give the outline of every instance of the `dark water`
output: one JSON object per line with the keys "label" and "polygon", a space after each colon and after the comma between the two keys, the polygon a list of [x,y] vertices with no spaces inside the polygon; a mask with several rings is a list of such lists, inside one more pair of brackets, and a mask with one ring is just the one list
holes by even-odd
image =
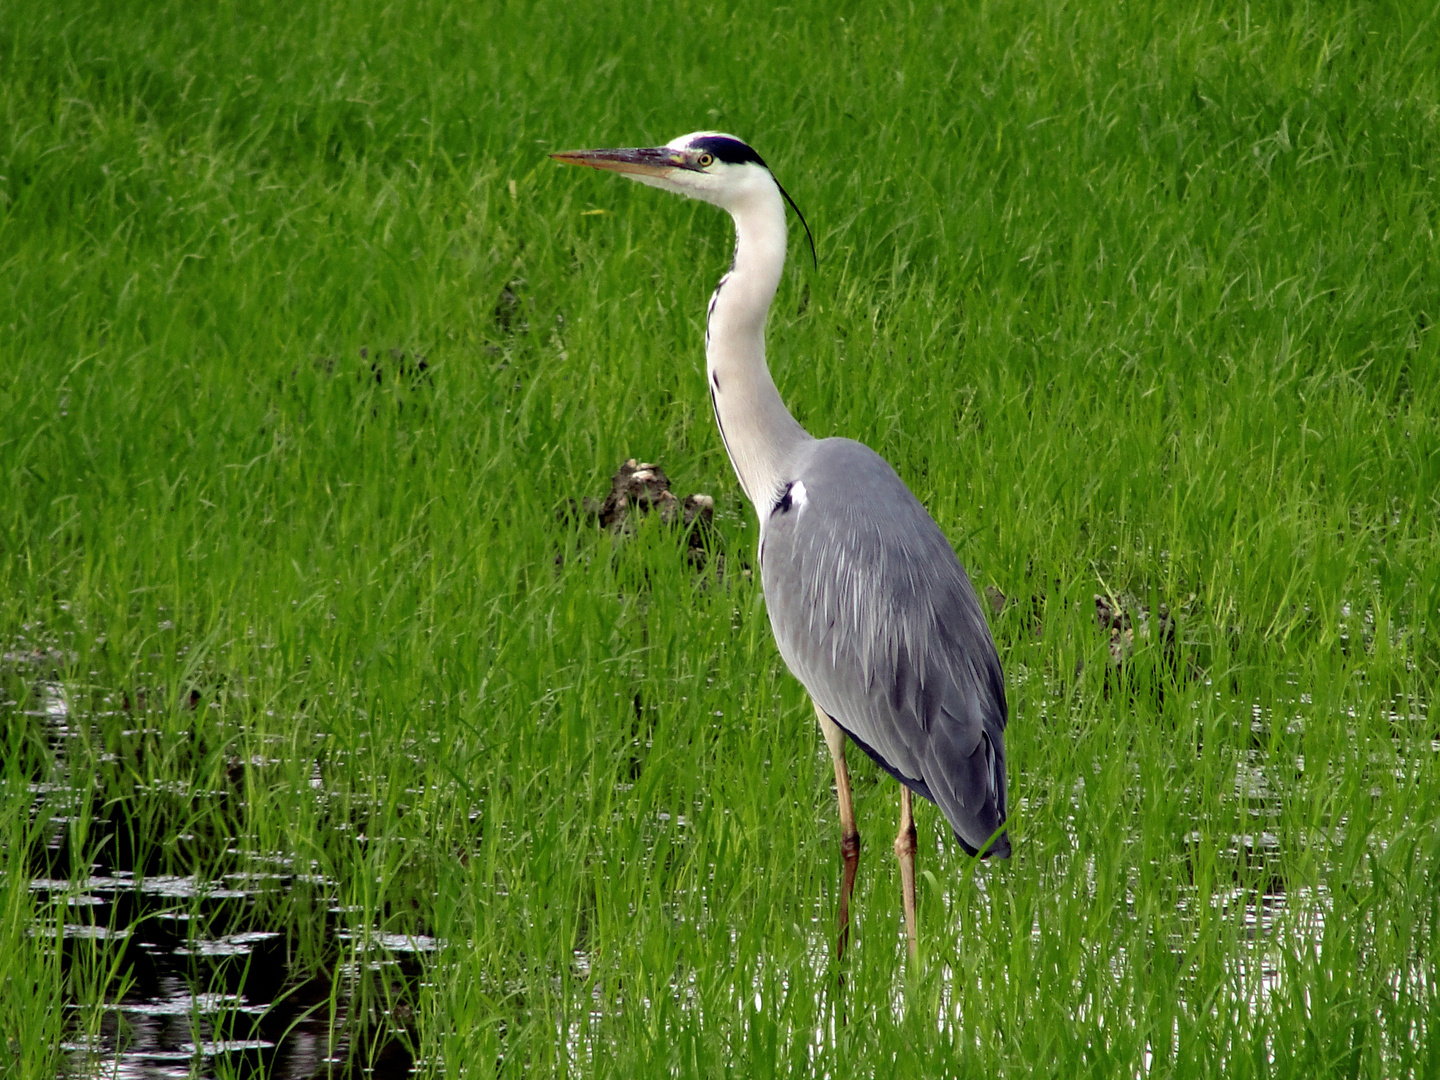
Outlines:
{"label": "dark water", "polygon": [[[54,902],[55,920],[41,931],[64,933],[66,961],[97,939],[107,941],[115,959],[115,986],[125,986],[123,995],[101,1007],[96,1039],[83,1035],[89,1018],[78,1016],[68,1046],[71,1069],[82,1074],[132,1077],[213,1076],[215,1059],[224,1057],[227,1070],[293,1078],[363,1073],[375,1077],[409,1076],[414,1062],[404,1038],[385,1037],[382,1022],[356,1012],[354,991],[364,969],[386,971],[404,995],[423,975],[417,956],[435,947],[431,939],[378,936],[361,951],[366,960],[337,963],[341,948],[357,944],[338,931],[320,966],[294,964],[285,933],[247,928],[213,936],[203,928],[207,925],[246,926],[245,908],[256,901],[256,891],[248,883],[160,875],[139,880],[127,870],[117,870],[74,880],[34,879],[30,887]],[[267,887],[292,888],[292,876],[278,873]]]}
{"label": "dark water", "polygon": [[[339,886],[290,853],[253,854],[234,842],[218,862],[227,868],[214,876],[165,874],[136,853],[156,847],[136,843],[124,800],[107,805],[65,776],[66,749],[75,739],[89,737],[71,714],[61,684],[35,677],[21,711],[42,721],[61,769],[48,780],[32,783],[32,814],[48,835],[47,847],[32,858],[30,888],[41,901],[36,934],[62,937],[67,989],[93,969],[97,952],[106,959],[108,996],[98,1005],[66,1001],[70,1019],[65,1058],[67,1075],[131,1078],[265,1075],[280,1078],[364,1076],[385,1079],[411,1075],[417,1065],[412,1049],[413,1003],[436,943],[432,938],[381,933],[354,926],[355,913],[338,906]],[[273,913],[298,906],[315,936],[302,949],[292,930],[277,924]],[[70,851],[68,822],[82,813],[90,818],[85,857]],[[12,672],[25,666],[26,654],[3,657]],[[182,855],[188,836],[168,845]],[[216,837],[202,838],[214,851]]]}

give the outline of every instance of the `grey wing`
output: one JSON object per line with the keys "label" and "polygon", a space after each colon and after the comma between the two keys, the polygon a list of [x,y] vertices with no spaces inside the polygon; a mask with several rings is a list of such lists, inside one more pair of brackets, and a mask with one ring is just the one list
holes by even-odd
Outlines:
{"label": "grey wing", "polygon": [[[1003,733],[1008,719],[1003,677],[995,647],[971,584],[943,533],[889,465],[869,448],[850,440],[828,439],[811,444],[775,505],[758,508],[762,518],[761,571],[767,607],[780,653],[820,707],[880,765],[941,809],[962,845],[972,854],[988,842],[1006,818],[1006,772]],[[990,844],[988,854],[1009,856],[1009,840],[1003,833]]]}

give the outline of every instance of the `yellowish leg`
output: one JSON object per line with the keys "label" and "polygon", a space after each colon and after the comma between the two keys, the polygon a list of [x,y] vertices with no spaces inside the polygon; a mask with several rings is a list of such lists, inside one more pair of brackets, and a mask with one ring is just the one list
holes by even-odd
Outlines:
{"label": "yellowish leg", "polygon": [[911,789],[901,784],[901,820],[894,848],[900,866],[903,896],[904,916],[911,958],[915,959],[918,954],[916,915],[915,856],[918,847],[916,828],[914,822]]}
{"label": "yellowish leg", "polygon": [[841,831],[841,846],[843,870],[838,919],[837,959],[843,958],[849,935],[849,908],[859,859],[860,839],[856,824],[849,776],[844,754],[846,737],[844,731],[816,704],[815,710],[834,764]]}

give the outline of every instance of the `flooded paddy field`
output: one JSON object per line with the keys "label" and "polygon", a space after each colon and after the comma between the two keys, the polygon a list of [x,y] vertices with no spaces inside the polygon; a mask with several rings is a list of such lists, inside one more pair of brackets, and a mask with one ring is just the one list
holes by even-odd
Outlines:
{"label": "flooded paddy field", "polygon": [[[457,975],[486,987],[495,1066],[505,1071],[510,1025],[546,1038],[554,1069],[583,1072],[635,1058],[623,1032],[658,1023],[673,1038],[723,1010],[749,1030],[777,1017],[775,1050],[814,1064],[864,1043],[878,1024],[984,1054],[1001,1031],[976,1031],[976,999],[1050,1005],[1047,1018],[1106,1032],[1108,1052],[1135,1055],[1145,1073],[1177,1070],[1199,1033],[1232,1040],[1243,1031],[1268,1064],[1284,1056],[1288,1017],[1348,1016],[1385,1075],[1409,1074],[1423,1064],[1436,994],[1433,942],[1434,802],[1440,739],[1369,743],[1371,817],[1308,815],[1296,806],[1335,795],[1305,776],[1359,768],[1361,742],[1350,733],[1327,765],[1310,693],[1235,712],[1250,748],[1208,756],[1199,742],[1226,724],[1193,725],[1196,744],[1175,755],[1216,791],[1165,791],[1176,762],[1157,780],[1154,757],[1126,749],[1081,758],[1053,790],[1027,785],[1016,816],[1051,823],[1053,839],[1009,866],[972,867],[957,859],[933,820],[923,833],[925,968],[906,974],[891,866],[868,849],[857,940],[843,967],[833,961],[833,809],[825,803],[824,756],[809,748],[811,835],[797,822],[792,841],[817,865],[793,911],[770,909],[758,923],[732,894],[763,895],[770,881],[722,870],[723,861],[773,858],[773,840],[751,826],[737,850],[733,806],[611,813],[606,831],[620,858],[598,843],[585,854],[596,890],[553,918],[530,874],[535,840],[500,829],[510,871],[480,881],[468,919],[402,873],[360,878],[376,824],[341,793],[364,772],[313,739],[305,781],[286,796],[311,808],[322,837],[276,849],[246,827],[246,795],[277,757],[226,757],[215,788],[151,782],[124,799],[105,799],[84,767],[108,722],[133,746],[197,741],[194,726],[172,739],[154,707],[92,710],[54,674],[59,651],[11,650],[3,667],[11,733],[28,724],[50,771],[30,781],[30,879],[6,884],[29,913],[26,947],[45,956],[61,1012],[49,1024],[61,1073],[84,1076],[400,1076],[446,1072],[445,1046],[476,1041],[449,1026]],[[501,936],[475,915],[525,922],[505,930],[551,950],[538,970],[506,966],[489,945],[485,969],[441,933]],[[1080,708],[1044,699],[1034,713],[1044,731],[1066,730],[1083,746]],[[484,857],[483,830],[438,873],[477,889],[474,863]],[[880,776],[860,773],[866,818],[883,830],[891,794]],[[1421,703],[1393,701],[1388,726],[1423,734],[1432,726]],[[156,801],[186,808],[185,832],[143,827]],[[609,911],[603,894],[628,895],[654,906]],[[218,712],[186,702],[184,712],[224,731]],[[564,874],[565,854],[540,850],[546,875]],[[635,955],[624,931],[633,926],[652,955]],[[1136,1023],[1159,1005],[1171,1026]],[[635,798],[633,781],[615,784],[618,805]],[[464,802],[465,788],[447,780],[442,797]],[[1193,712],[1217,695],[1195,686]],[[527,900],[513,904],[508,881],[519,879]],[[887,991],[852,984],[875,978]]]}
{"label": "flooded paddy field", "polygon": [[[746,1076],[1427,1077],[1439,1074],[1440,772],[1440,245],[1440,39],[1424,6],[992,4],[692,8],[613,5],[376,3],[225,6],[15,0],[0,23],[0,898],[0,1074],[10,1077]],[[840,862],[832,773],[807,700],[776,654],[756,573],[757,519],[738,491],[703,388],[704,304],[731,257],[729,225],[708,208],[551,166],[549,150],[661,141],[702,126],[733,130],[763,153],[811,224],[819,259],[793,249],[769,322],[769,362],[785,399],[812,432],[861,438],[893,463],[955,546],[983,597],[1008,680],[1012,861],[975,866],[919,805],[919,963],[907,962],[895,859],[896,789],[866,761],[852,762],[862,847],[850,952],[833,959]],[[676,499],[657,514],[620,506],[610,478],[628,460],[662,465]]]}

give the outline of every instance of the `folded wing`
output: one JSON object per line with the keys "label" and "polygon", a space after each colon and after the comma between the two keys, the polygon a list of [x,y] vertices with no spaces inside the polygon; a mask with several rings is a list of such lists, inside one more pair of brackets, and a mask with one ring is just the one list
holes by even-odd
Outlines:
{"label": "folded wing", "polygon": [[782,495],[772,507],[762,507],[761,577],[775,638],[786,663],[815,700],[860,747],[892,775],[939,806],[966,852],[1009,856],[1009,840],[1000,830],[1006,817],[1006,773],[1003,735],[1008,717],[1001,666],[973,587],[943,533],[889,465],[869,448],[847,439],[815,441]]}

